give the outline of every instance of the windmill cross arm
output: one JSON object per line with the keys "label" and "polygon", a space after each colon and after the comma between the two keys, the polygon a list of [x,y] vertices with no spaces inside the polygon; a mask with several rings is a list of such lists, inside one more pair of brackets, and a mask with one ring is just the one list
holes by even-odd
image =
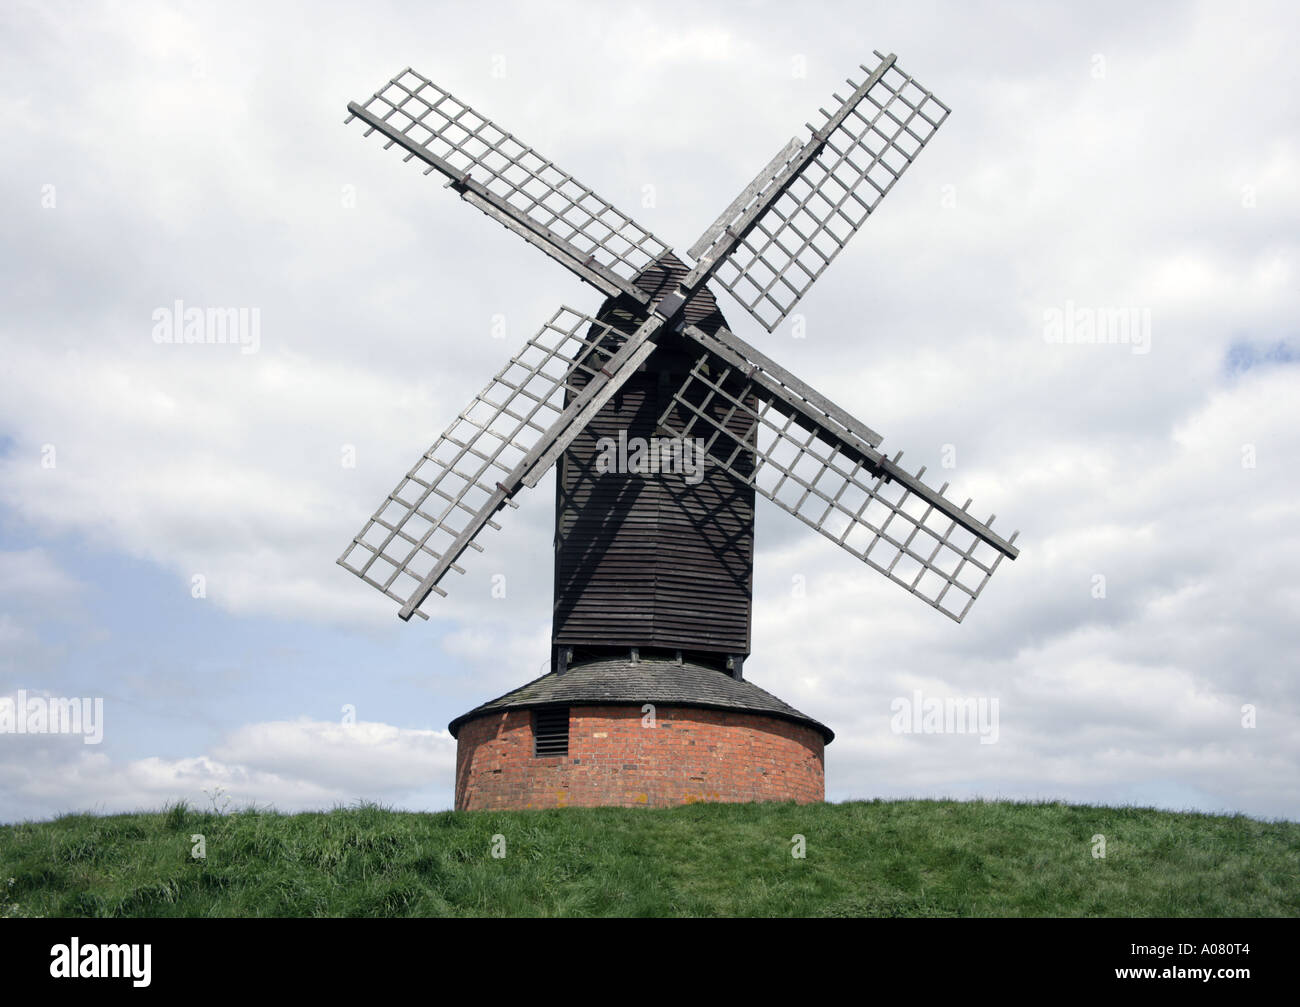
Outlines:
{"label": "windmill cross arm", "polygon": [[[700,262],[716,263],[717,279],[766,330],[772,331],[793,309],[901,177],[947,117],[950,109],[899,68],[894,55],[875,54],[881,60],[860,86],[849,80],[851,91],[847,99],[835,94],[835,112],[821,110],[824,120],[786,165],[765,181],[763,172],[746,191],[756,193],[730,224],[712,226],[692,249]],[[783,152],[769,167],[780,163]]]}
{"label": "windmill cross arm", "polygon": [[652,313],[600,371],[586,385],[538,444],[536,449],[519,464],[523,469],[518,479],[529,488],[534,487],[576,437],[657,348],[656,337],[665,324],[666,320]]}
{"label": "windmill cross arm", "polygon": [[1012,561],[1018,557],[1020,551],[1012,544],[1019,532],[1006,539],[991,530],[992,517],[986,522],[981,522],[967,511],[970,501],[960,506],[944,495],[947,485],[936,491],[919,478],[925,473],[924,467],[915,475],[909,473],[897,463],[903,452],[897,452],[893,459],[873,449],[862,450],[858,445],[848,444],[843,449],[847,455],[859,454],[859,460],[888,481],[896,482],[968,531],[987,543]]}
{"label": "windmill cross arm", "polygon": [[756,175],[754,179],[719,216],[691,247],[687,252],[697,262],[719,236],[740,214],[753,198],[757,196],[769,182],[775,178],[803,144],[798,138],[792,138],[786,146]]}
{"label": "windmill cross arm", "polygon": [[[822,131],[816,132],[811,140],[797,147],[798,140],[791,140],[731,205],[728,212],[738,205],[743,206],[754,196],[758,197],[736,220],[712,225],[692,247],[692,255],[697,248],[706,256],[701,262],[711,275],[751,232],[765,212],[780,198],[823,149],[831,131],[839,126],[894,64],[897,57],[890,53],[829,119]],[[786,166],[772,177],[769,173],[782,163]],[[772,183],[763,190],[762,185],[769,177]]]}
{"label": "windmill cross arm", "polygon": [[588,257],[583,259],[575,249],[547,229],[535,224],[471,180],[458,188],[463,199],[523,238],[579,277],[609,297],[625,294],[644,302],[646,295],[603,265]]}
{"label": "windmill cross arm", "polygon": [[449,569],[453,569],[456,562],[495,513],[508,503],[521,486],[533,487],[595,414],[632,375],[657,347],[653,337],[663,325],[663,320],[652,314],[634,337],[628,338],[620,349],[601,366],[591,368],[586,386],[578,392],[532,447],[514,466],[505,478],[496,482],[493,491],[446,548],[399,610],[399,617],[408,622]]}
{"label": "windmill cross arm", "polygon": [[682,331],[697,344],[739,367],[752,369],[751,379],[763,385],[794,408],[804,410],[811,405],[840,427],[839,433],[852,441],[858,442],[864,451],[876,448],[884,438],[867,425],[856,419],[766,355],[723,326],[711,335],[694,325],[687,325]]}
{"label": "windmill cross arm", "polygon": [[1016,559],[1015,533],[1007,540],[990,530],[994,517],[983,523],[969,513],[970,500],[959,506],[946,497],[947,483],[935,490],[923,482],[924,468],[913,474],[901,468],[901,452],[889,459],[860,436],[863,425],[830,403],[824,408],[796,392],[792,377],[768,372],[761,359],[748,359],[730,339],[714,340],[690,326],[684,334],[700,346],[693,365],[656,420],[657,427],[676,437],[692,440],[713,466],[753,489],[910,593],[960,623],[1004,559]]}
{"label": "windmill cross arm", "polygon": [[[633,372],[640,357],[635,349],[622,352],[627,336],[603,321],[562,305],[480,391],[410,468],[339,557],[339,564],[399,604],[404,621],[414,614],[426,617],[419,607],[431,593],[446,595],[440,583],[449,571],[465,573],[458,563],[467,549],[484,550],[477,537],[485,528],[500,529],[496,519],[504,506],[517,506],[512,497],[552,440],[569,427],[576,416],[607,380],[624,377],[619,365],[629,361]],[[647,340],[641,353],[647,356],[657,344]]]}
{"label": "windmill cross arm", "polygon": [[703,348],[734,367],[777,402],[779,411],[800,421],[800,426],[823,431],[832,436],[843,453],[890,481],[896,482],[1010,559],[1015,559],[1020,553],[1013,543],[1015,535],[1007,540],[990,529],[989,522],[980,521],[961,506],[904,469],[877,449],[882,440],[880,435],[724,327],[711,335],[692,324],[683,328],[683,333]]}
{"label": "windmill cross arm", "polygon": [[450,186],[467,201],[544,252],[607,296],[626,294],[644,303],[647,295],[603,264],[586,255],[548,228],[533,219],[443,158],[434,153],[357,103],[349,102],[347,111],[363,121],[369,129],[375,130],[419,160],[448,178]]}
{"label": "windmill cross arm", "polygon": [[877,468],[890,479],[900,484],[969,531],[988,543],[1006,557],[1013,560],[1019,556],[1019,550],[1013,543],[1018,531],[1006,540],[989,528],[993,517],[987,522],[978,521],[966,511],[970,501],[959,507],[939,491],[933,490],[918,477],[924,473],[924,468],[915,476],[908,473],[893,460],[878,454]]}

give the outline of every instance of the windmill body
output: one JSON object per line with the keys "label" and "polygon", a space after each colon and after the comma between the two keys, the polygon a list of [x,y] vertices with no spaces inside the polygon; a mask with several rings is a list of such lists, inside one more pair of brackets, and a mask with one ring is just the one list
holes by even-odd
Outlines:
{"label": "windmill body", "polygon": [[351,115],[426,166],[472,204],[599,290],[606,298],[594,317],[564,306],[530,339],[410,470],[340,557],[339,563],[397,602],[405,621],[421,609],[492,528],[516,496],[557,464],[552,658],[549,673],[458,717],[449,727],[458,740],[456,804],[461,809],[768,800],[821,801],[829,729],[744,678],[751,637],[755,498],[761,494],[931,606],[960,622],[1004,557],[1015,559],[1014,534],[1008,540],[936,489],[877,449],[882,437],[730,330],[708,285],[718,282],[769,332],[779,324],[888,192],[948,115],[948,109],[898,68],[894,56],[880,60],[803,142],[791,140],[689,249],[694,266],[591,190],[426,78],[407,69]]}
{"label": "windmill body", "polygon": [[[605,406],[562,455],[557,475],[554,639],[556,663],[568,663],[566,648],[583,657],[636,648],[688,652],[710,663],[742,660],[750,649],[755,490],[740,476],[708,463],[703,440],[672,437],[658,418],[671,409],[680,425],[685,408],[672,401],[696,360],[681,337],[669,337]],[[688,269],[670,254],[641,273],[634,282],[653,295],[673,288]],[[597,318],[631,336],[642,320],[638,305],[613,297],[597,312]],[[705,289],[683,311],[688,320],[714,332],[724,322],[713,297]],[[720,404],[706,406],[721,419]],[[745,461],[750,472],[754,464],[752,450]],[[748,431],[733,423],[740,436]]]}

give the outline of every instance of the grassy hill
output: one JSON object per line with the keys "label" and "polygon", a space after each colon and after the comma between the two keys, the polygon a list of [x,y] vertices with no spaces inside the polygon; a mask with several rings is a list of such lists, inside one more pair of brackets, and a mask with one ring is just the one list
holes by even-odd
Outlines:
{"label": "grassy hill", "polygon": [[[71,815],[49,822],[0,827],[0,916],[640,916],[984,916],[988,915],[1233,916],[1300,915],[1300,824],[1142,809],[992,802],[878,801],[817,805],[694,805],[672,809],[571,809],[536,812],[407,814],[370,806],[299,815],[252,811],[220,815],[177,806],[160,813],[107,816]],[[207,859],[192,859],[193,834],[204,835]],[[1093,857],[1095,834],[1106,836],[1105,859]],[[792,857],[796,834],[805,838],[806,857]],[[494,836],[504,837],[504,857],[493,857]]]}

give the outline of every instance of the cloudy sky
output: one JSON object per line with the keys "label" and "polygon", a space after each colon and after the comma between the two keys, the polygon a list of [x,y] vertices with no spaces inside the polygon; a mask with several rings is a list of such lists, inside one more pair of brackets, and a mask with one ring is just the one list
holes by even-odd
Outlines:
{"label": "cloudy sky", "polygon": [[[885,203],[802,303],[807,338],[765,331],[724,298],[731,326],[943,478],[1022,546],[959,627],[768,504],[758,510],[753,653],[746,676],[836,729],[826,760],[829,799],[913,796],[1045,798],[1300,817],[1299,536],[1295,526],[1300,436],[1297,239],[1300,234],[1300,73],[1290,51],[1300,19],[1287,4],[722,4],[371,4],[6,4],[0,15],[3,364],[0,368],[0,696],[102,697],[104,740],[0,733],[0,820],[159,806],[175,798],[312,809],[360,799],[435,811],[453,803],[451,717],[538,675],[548,655],[553,484],[528,492],[426,622],[400,623],[391,603],[333,562],[379,501],[498,366],[562,303],[590,312],[600,296],[342,118],[408,64],[516,133],[676,247],[684,250],[762,165],[880,48],[952,107],[953,115]],[[892,702],[921,695],[998,700],[999,739],[891,731]],[[258,346],[158,344],[154,313],[175,304],[258,310]],[[1087,344],[1053,338],[1052,319],[1117,311],[1140,320],[1131,338]]]}

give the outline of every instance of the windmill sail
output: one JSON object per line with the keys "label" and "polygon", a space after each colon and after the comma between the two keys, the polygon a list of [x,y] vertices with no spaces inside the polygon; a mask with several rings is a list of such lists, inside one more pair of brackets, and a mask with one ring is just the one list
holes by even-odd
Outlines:
{"label": "windmill sail", "polygon": [[[949,114],[950,109],[898,68],[894,56],[875,55],[882,61],[860,86],[848,81],[853,90],[834,113],[822,111],[824,121],[800,151],[785,150],[747,190],[748,202],[733,206],[734,219],[727,224],[717,223],[690,250],[699,260],[722,253],[716,279],[770,332],[779,325],[890,190]],[[719,247],[730,230],[741,230],[746,223],[751,227],[729,255]],[[752,223],[744,220],[747,212],[767,199],[769,203]]]}
{"label": "windmill sail", "polygon": [[500,528],[491,517],[505,505],[518,485],[520,470],[565,410],[565,391],[598,375],[626,336],[569,307],[561,307],[508,363],[413,466],[339,558],[339,564],[402,605],[407,618],[413,612],[428,618],[418,607],[430,591],[446,596],[439,583],[447,571],[465,572],[456,563],[467,547],[482,551],[475,538],[484,526]]}
{"label": "windmill sail", "polygon": [[427,164],[426,172],[441,171],[466,199],[552,254],[557,247],[569,251],[563,263],[593,282],[609,296],[611,284],[626,293],[631,278],[670,249],[667,245],[555,164],[420,74],[407,68],[362,105],[349,103],[349,122],[354,115],[408,152],[405,159],[418,158]]}
{"label": "windmill sail", "polygon": [[[444,175],[461,196],[612,298],[626,300],[640,320],[634,332],[622,333],[564,307],[492,381],[403,479],[337,562],[401,604],[407,620],[439,586],[480,533],[521,486],[532,486],[657,349],[670,328],[694,343],[699,356],[658,423],[679,436],[703,436],[713,460],[782,507],[959,622],[1003,558],[1016,556],[1016,547],[953,502],[876,450],[880,436],[723,327],[706,333],[689,321],[690,306],[714,275],[770,332],[788,313],[871,213],[948,115],[949,109],[897,68],[894,57],[877,55],[881,61],[839,106],[805,144],[790,142],[691,248],[698,264],[688,272],[661,241],[568,174],[432,82],[407,69],[363,105],[349,103],[349,113],[402,149]],[[651,294],[635,281],[671,259],[673,283]]]}
{"label": "windmill sail", "polygon": [[[827,408],[790,393],[788,383],[765,374],[762,366],[704,349],[658,422],[675,437],[701,438],[710,461],[753,485],[757,491],[924,601],[960,623],[1004,557],[1016,558],[1015,534],[1005,540],[967,512],[970,501],[960,507],[944,495],[947,483],[937,491],[920,481],[925,469],[913,475],[882,454],[854,430],[869,430],[830,403]],[[709,336],[690,326],[685,333],[703,347],[709,344]],[[752,452],[758,458],[755,468],[747,460]]]}

